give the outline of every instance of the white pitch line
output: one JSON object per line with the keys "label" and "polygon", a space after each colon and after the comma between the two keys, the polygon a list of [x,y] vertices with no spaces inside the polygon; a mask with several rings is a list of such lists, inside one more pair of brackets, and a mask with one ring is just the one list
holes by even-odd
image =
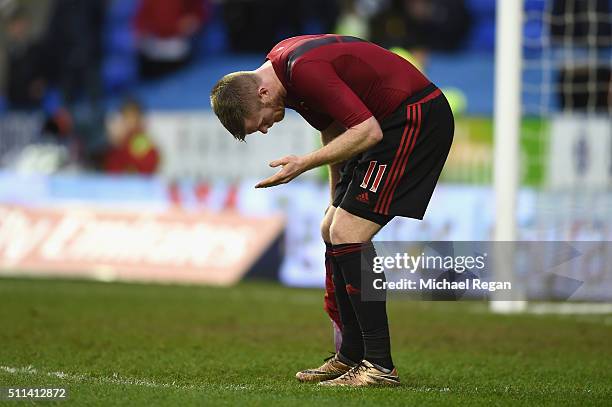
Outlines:
{"label": "white pitch line", "polygon": [[135,386],[154,388],[167,388],[181,390],[195,390],[210,386],[219,389],[219,388],[231,390],[245,390],[250,387],[246,385],[223,385],[219,386],[213,385],[182,385],[175,382],[169,383],[161,383],[148,379],[124,377],[114,372],[112,377],[97,377],[85,374],[75,374],[58,371],[50,372],[41,371],[30,365],[26,367],[12,367],[0,365],[0,370],[10,374],[27,374],[31,375],[53,377],[68,381],[79,382],[89,382],[107,384]]}
{"label": "white pitch line", "polygon": [[[169,383],[161,383],[148,379],[132,378],[119,376],[118,373],[113,373],[113,377],[97,377],[85,374],[72,374],[59,371],[51,372],[47,372],[39,370],[30,365],[23,367],[11,367],[0,365],[0,370],[6,373],[20,375],[27,374],[31,375],[53,377],[68,381],[77,382],[91,382],[99,384],[109,384],[135,386],[139,386],[153,388],[167,388],[179,390],[202,390],[208,387],[212,390],[229,390],[238,391],[255,389],[255,386],[238,384],[220,385],[207,384],[199,385],[180,385],[175,382]],[[414,392],[423,393],[438,393],[456,392],[472,394],[478,394],[483,392],[478,387],[465,389],[452,389],[448,387],[407,387],[406,389]],[[499,388],[490,389],[487,393],[491,392],[493,393],[502,392],[507,393],[512,390],[517,390],[517,388],[506,385],[503,389]],[[343,388],[344,390],[353,391],[359,391],[364,388]],[[256,387],[266,390],[273,390],[267,385]],[[583,389],[582,392],[591,393],[592,389]]]}
{"label": "white pitch line", "polygon": [[569,302],[567,303],[539,303],[529,304],[526,312],[539,315],[546,314],[578,315],[599,314],[597,315],[606,314],[612,314],[612,303],[573,303]]}

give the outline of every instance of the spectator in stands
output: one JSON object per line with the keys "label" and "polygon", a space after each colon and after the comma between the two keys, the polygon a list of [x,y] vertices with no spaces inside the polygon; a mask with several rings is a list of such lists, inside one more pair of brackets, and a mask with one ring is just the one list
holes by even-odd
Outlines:
{"label": "spectator in stands", "polygon": [[421,49],[436,51],[451,51],[459,49],[466,38],[471,26],[471,18],[464,0],[393,0],[388,7],[381,9],[372,19],[370,24],[372,40],[387,47],[400,46],[410,50]]}
{"label": "spectator in stands", "polygon": [[4,81],[6,98],[10,109],[27,110],[38,107],[43,97],[46,85],[42,68],[41,48],[31,30],[31,21],[25,10],[19,7],[14,7],[5,18],[6,22],[5,29],[6,33],[6,69]]}
{"label": "spectator in stands", "polygon": [[299,35],[324,33],[333,31],[340,11],[339,0],[294,0],[290,1],[282,0],[228,0],[223,2],[223,17],[232,50],[236,52],[268,52],[280,39]]}
{"label": "spectator in stands", "polygon": [[8,90],[8,53],[10,49],[9,43],[11,40],[8,30],[11,24],[10,21],[20,13],[27,22],[27,26],[28,36],[32,45],[40,41],[41,33],[47,24],[49,7],[48,1],[32,0],[0,0],[0,114],[3,110],[16,107],[8,105],[8,98],[7,94]]}
{"label": "spectator in stands", "polygon": [[105,0],[54,0],[51,11],[51,15],[45,41],[47,56],[46,64],[50,70],[49,74],[58,84],[68,105],[73,104],[79,96],[87,96],[92,103],[99,103],[101,96],[101,78],[100,73],[103,54],[102,39],[102,33],[106,9]]}
{"label": "spectator in stands", "polygon": [[[82,162],[87,167],[99,167],[99,158],[106,146],[104,130],[104,111],[102,105],[102,88],[101,67],[103,55],[102,35],[106,11],[106,0],[53,0],[50,13],[50,17],[44,40],[45,58],[45,65],[50,82],[58,88],[64,105],[72,119],[74,136],[82,147]],[[53,116],[57,112],[48,112]]]}
{"label": "spectator in stands", "polygon": [[128,99],[123,104],[118,115],[110,121],[108,128],[108,138],[110,146],[105,158],[105,170],[112,173],[129,173],[152,174],[156,172],[160,161],[158,150],[147,133],[142,110],[140,103],[133,99]]}
{"label": "spectator in stands", "polygon": [[138,44],[139,62],[139,69],[141,77],[145,79],[153,79],[175,71],[186,65],[191,59],[193,52],[193,39],[202,27],[208,16],[207,0],[141,0],[135,19],[135,26]]}
{"label": "spectator in stands", "polygon": [[342,35],[353,36],[364,39],[369,39],[370,37],[368,22],[369,18],[376,11],[361,6],[359,1],[347,0],[342,0],[341,7],[334,33]]}

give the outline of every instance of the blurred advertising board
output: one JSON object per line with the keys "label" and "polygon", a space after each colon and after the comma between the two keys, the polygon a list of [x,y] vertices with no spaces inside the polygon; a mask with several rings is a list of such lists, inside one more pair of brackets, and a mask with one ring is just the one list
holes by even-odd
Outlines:
{"label": "blurred advertising board", "polygon": [[551,144],[547,162],[548,168],[548,186],[554,189],[558,189],[607,190],[612,186],[612,121],[609,117],[574,114],[563,114],[554,117],[551,124]]}
{"label": "blurred advertising board", "polygon": [[161,212],[149,212],[79,207],[32,208],[13,205],[0,205],[0,274],[16,276],[29,275],[91,278],[108,281],[112,280],[230,285],[239,281],[284,228],[284,218],[278,215],[248,217],[232,212],[213,213],[172,210]]}
{"label": "blurred advertising board", "polygon": [[[285,223],[282,238],[282,261],[278,275],[281,282],[289,286],[322,287],[325,279],[324,247],[319,226],[329,201],[329,188],[325,183],[299,178],[288,184],[273,188],[254,189],[260,178],[248,178],[235,183],[218,180],[211,182],[189,180],[169,181],[159,177],[124,176],[120,177],[85,174],[26,175],[0,170],[0,261],[4,262],[3,270],[19,268],[7,262],[9,250],[18,250],[29,242],[36,242],[38,226],[28,218],[29,214],[55,213],[54,207],[66,218],[66,205],[94,214],[96,218],[125,213],[144,234],[145,219],[176,219],[181,228],[200,222],[214,223],[216,219],[231,219],[225,225],[228,239],[238,239],[232,230],[253,223],[257,229],[256,240],[268,240],[268,218],[274,226],[275,214],[284,213]],[[395,218],[374,238],[378,241],[489,241],[493,230],[494,204],[492,187],[483,185],[452,185],[440,183],[435,190],[423,222],[405,218]],[[592,207],[593,221],[572,222],[565,216],[576,203],[575,196],[553,192],[548,193],[522,187],[518,197],[518,219],[519,239],[533,241],[601,241],[612,240],[610,223],[612,207],[601,205]],[[11,230],[5,219],[8,214],[16,214],[21,223],[28,221],[28,231],[23,233],[13,225]],[[112,278],[107,261],[96,261],[97,278]],[[542,214],[539,208],[544,200],[554,203],[562,220],[554,213]],[[153,266],[150,270],[175,270],[179,276],[183,267]],[[39,221],[58,223],[52,215],[36,215]],[[199,248],[194,234],[194,245],[176,248],[182,253],[189,247]],[[117,237],[117,241],[125,240],[129,230]],[[608,192],[601,202],[609,202],[612,197]],[[106,238],[101,237],[97,244],[108,244]],[[236,245],[229,240],[217,244]],[[76,211],[70,210],[71,216],[76,216]],[[23,235],[27,238],[14,239]]]}

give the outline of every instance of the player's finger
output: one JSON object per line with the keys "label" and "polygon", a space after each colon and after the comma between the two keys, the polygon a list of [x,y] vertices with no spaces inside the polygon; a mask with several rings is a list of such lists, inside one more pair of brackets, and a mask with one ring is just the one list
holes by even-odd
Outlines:
{"label": "player's finger", "polygon": [[288,163],[289,161],[288,157],[284,157],[279,159],[278,159],[271,162],[269,164],[270,167],[277,167],[280,165],[284,165]]}
{"label": "player's finger", "polygon": [[280,183],[276,182],[265,182],[263,181],[261,182],[254,187],[258,189],[265,188],[266,188],[278,185]]}
{"label": "player's finger", "polygon": [[271,162],[270,161],[269,166],[275,168],[273,167],[277,167],[283,164],[281,161],[282,160],[276,160]]}
{"label": "player's finger", "polygon": [[256,184],[255,187],[256,188],[262,188],[266,187],[268,182],[269,182],[269,178],[264,180],[263,180]]}
{"label": "player's finger", "polygon": [[256,188],[264,188],[277,185],[279,184],[280,179],[281,178],[276,175],[274,175],[258,183],[255,187]]}

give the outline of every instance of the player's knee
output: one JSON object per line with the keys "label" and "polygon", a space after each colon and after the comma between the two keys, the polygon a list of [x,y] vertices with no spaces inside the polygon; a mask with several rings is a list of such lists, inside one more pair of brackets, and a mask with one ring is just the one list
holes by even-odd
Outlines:
{"label": "player's knee", "polygon": [[351,241],[352,237],[349,230],[341,223],[343,222],[339,222],[333,221],[329,229],[329,234],[331,241],[331,243],[335,245],[339,244],[350,243],[355,243]]}
{"label": "player's knee", "polygon": [[325,217],[321,223],[321,233],[322,239],[326,242],[331,243],[330,231],[331,225],[331,220],[326,217]]}
{"label": "player's knee", "polygon": [[326,211],[325,215],[321,224],[321,233],[322,239],[326,242],[331,243],[331,238],[330,233],[331,225],[333,222],[336,208],[330,205]]}
{"label": "player's knee", "polygon": [[333,222],[334,218],[333,214],[331,214],[327,213],[323,219],[321,223],[321,236],[325,242],[331,243],[331,233],[330,235],[331,226]]}

